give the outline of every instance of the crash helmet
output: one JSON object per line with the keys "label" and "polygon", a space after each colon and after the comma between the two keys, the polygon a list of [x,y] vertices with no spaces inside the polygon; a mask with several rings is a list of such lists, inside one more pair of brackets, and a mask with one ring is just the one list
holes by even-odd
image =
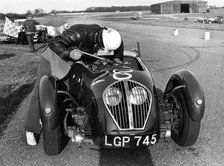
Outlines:
{"label": "crash helmet", "polygon": [[68,24],[64,24],[64,29],[69,29],[69,25]]}
{"label": "crash helmet", "polygon": [[105,51],[105,53],[108,53],[117,49],[120,47],[122,41],[120,33],[114,29],[110,28],[105,28],[104,30],[103,28],[102,37],[103,43]]}

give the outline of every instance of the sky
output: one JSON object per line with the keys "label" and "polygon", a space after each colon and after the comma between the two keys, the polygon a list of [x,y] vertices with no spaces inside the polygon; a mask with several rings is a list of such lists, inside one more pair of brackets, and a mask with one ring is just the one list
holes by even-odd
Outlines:
{"label": "sky", "polygon": [[[0,9],[0,13],[14,13],[23,14],[27,12],[29,10],[33,11],[40,8],[49,13],[52,9],[59,10],[75,11],[84,10],[89,7],[99,7],[104,6],[102,7],[109,6],[135,6],[139,5],[141,6],[146,5],[150,5],[156,3],[164,2],[170,0],[1,0]],[[209,6],[210,5],[215,5],[218,7],[224,6],[224,0],[207,0]]]}

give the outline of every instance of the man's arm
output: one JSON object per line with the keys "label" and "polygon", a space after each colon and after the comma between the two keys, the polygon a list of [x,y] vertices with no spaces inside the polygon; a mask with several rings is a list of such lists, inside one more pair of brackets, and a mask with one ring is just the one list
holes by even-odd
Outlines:
{"label": "man's arm", "polygon": [[56,36],[51,39],[48,43],[49,48],[65,61],[71,60],[70,56],[70,52],[74,49],[74,47],[78,45],[79,41],[79,39],[78,35],[74,32],[68,31],[64,31],[62,35]]}

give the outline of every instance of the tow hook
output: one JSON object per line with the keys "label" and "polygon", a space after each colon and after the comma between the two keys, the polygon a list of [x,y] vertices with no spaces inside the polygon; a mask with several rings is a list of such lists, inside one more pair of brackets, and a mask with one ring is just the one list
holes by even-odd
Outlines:
{"label": "tow hook", "polygon": [[69,126],[68,127],[67,133],[68,131],[68,137],[70,137],[72,142],[74,143],[74,142],[78,144],[79,147],[81,147],[81,144],[84,140],[84,133],[83,135],[81,131],[80,133],[80,130],[75,127]]}
{"label": "tow hook", "polygon": [[161,110],[162,110],[161,112],[161,116],[159,117],[161,117],[160,121],[161,119],[160,134],[160,138],[164,139],[164,141],[169,141],[169,140],[171,136],[171,121],[172,117],[171,119],[172,110],[170,109],[165,109],[167,108],[163,106]]}
{"label": "tow hook", "polygon": [[165,134],[165,139],[164,137],[165,141],[168,141],[171,136],[171,132],[170,128],[167,128]]}
{"label": "tow hook", "polygon": [[160,138],[164,139],[164,141],[168,141],[171,136],[171,131],[167,126],[163,125],[161,125],[160,130]]}
{"label": "tow hook", "polygon": [[164,137],[165,141],[168,141],[171,136],[171,126],[170,119],[166,119],[166,116],[165,118],[166,128],[165,139]]}

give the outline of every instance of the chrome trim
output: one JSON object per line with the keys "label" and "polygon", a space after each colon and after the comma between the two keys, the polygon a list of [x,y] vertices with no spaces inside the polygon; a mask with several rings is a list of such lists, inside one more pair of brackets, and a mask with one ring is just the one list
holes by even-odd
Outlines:
{"label": "chrome trim", "polygon": [[[149,117],[151,111],[152,99],[152,95],[150,91],[147,87],[140,83],[132,80],[122,80],[124,81],[119,81],[115,82],[107,87],[104,91],[102,96],[103,100],[104,103],[108,111],[114,122],[119,129],[120,130],[143,130],[145,127]],[[135,105],[131,104],[129,98],[130,94],[130,90],[136,86],[140,86],[144,88],[146,90],[147,94],[147,101],[140,105]],[[110,106],[106,104],[105,99],[105,92],[108,88],[112,88],[110,87],[115,87],[119,89],[122,93],[122,99],[120,104],[116,106]]]}
{"label": "chrome trim", "polygon": [[130,89],[129,91],[128,87],[129,89],[127,81],[122,81],[124,82],[124,86],[126,94],[126,96],[128,96],[126,99],[128,111],[129,126],[129,129],[134,129],[134,120],[132,106],[129,99],[130,93]]}

